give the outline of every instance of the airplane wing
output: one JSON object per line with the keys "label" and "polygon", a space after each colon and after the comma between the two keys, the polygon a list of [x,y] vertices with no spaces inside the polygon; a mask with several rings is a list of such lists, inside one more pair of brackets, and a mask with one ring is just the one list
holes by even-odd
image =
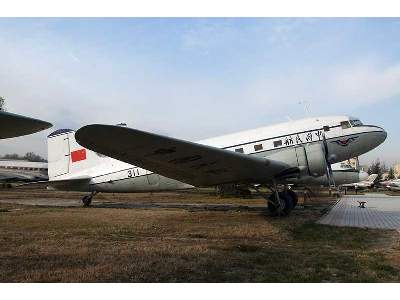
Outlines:
{"label": "airplane wing", "polygon": [[36,119],[14,114],[2,111],[0,111],[0,139],[3,139],[15,137],[31,134],[52,127],[52,124],[41,120]]}
{"label": "airplane wing", "polygon": [[208,186],[226,183],[270,183],[274,178],[294,169],[285,163],[247,155],[191,142],[120,126],[94,124],[83,127],[76,132],[75,137],[78,143],[91,150],[128,163],[135,165],[167,177],[196,186]]}

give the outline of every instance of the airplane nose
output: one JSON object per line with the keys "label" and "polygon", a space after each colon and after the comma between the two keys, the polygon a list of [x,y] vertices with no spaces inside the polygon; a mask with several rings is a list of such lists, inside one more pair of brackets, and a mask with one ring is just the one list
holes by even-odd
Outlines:
{"label": "airplane nose", "polygon": [[387,133],[384,129],[382,135],[383,133],[383,139],[384,141],[387,137]]}
{"label": "airplane nose", "polygon": [[361,171],[359,173],[359,180],[360,182],[366,180],[368,177],[369,176],[367,172]]}
{"label": "airplane nose", "polygon": [[376,145],[379,145],[385,141],[387,137],[387,133],[383,128],[376,126],[375,129],[376,134],[375,135],[375,141]]}

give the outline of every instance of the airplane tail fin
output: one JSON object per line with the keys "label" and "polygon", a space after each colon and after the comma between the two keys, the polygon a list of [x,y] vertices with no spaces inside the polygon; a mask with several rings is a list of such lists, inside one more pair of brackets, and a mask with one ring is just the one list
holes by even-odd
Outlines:
{"label": "airplane tail fin", "polygon": [[366,182],[367,181],[370,183],[374,183],[378,176],[378,174],[372,174],[367,178]]}
{"label": "airplane tail fin", "polygon": [[87,149],[78,144],[75,139],[75,131],[68,129],[60,129],[50,134],[47,139],[48,145],[48,172],[49,180],[59,180],[88,175],[88,169],[92,168],[100,164],[104,158],[103,156]]}

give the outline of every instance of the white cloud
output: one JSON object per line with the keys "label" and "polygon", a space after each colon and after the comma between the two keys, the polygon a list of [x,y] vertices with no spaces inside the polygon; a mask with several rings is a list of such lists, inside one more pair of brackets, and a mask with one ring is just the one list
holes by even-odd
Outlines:
{"label": "white cloud", "polygon": [[359,104],[367,104],[374,103],[391,98],[396,96],[400,96],[400,64],[381,68],[379,68],[371,64],[363,64],[349,67],[345,67],[338,70],[332,79],[332,81],[330,89],[334,92],[336,97],[347,103],[350,101]]}
{"label": "white cloud", "polygon": [[400,64],[384,67],[378,67],[373,63],[364,63],[340,67],[342,66],[323,68],[307,68],[300,70],[295,70],[291,73],[286,75],[271,76],[264,79],[259,79],[248,85],[244,91],[243,98],[250,99],[256,106],[265,105],[271,112],[278,113],[282,109],[299,102],[306,100],[318,105],[323,105],[326,103],[335,103],[335,105],[343,107],[343,111],[352,109],[360,106],[387,100],[400,95]]}
{"label": "white cloud", "polygon": [[[174,72],[132,53],[128,61],[114,59],[115,53],[108,53],[103,47],[100,52],[94,46],[68,43],[59,39],[63,37],[32,37],[25,40],[13,35],[2,36],[0,32],[0,94],[8,100],[7,106],[10,111],[44,119],[54,123],[56,127],[76,128],[89,123],[111,123],[127,122],[130,126],[194,140],[284,120],[287,115],[296,118],[304,115],[303,108],[297,103],[303,100],[310,101],[312,114],[328,113],[332,110],[346,112],[352,109],[390,99],[400,94],[400,64],[385,66],[379,65],[379,59],[344,65],[332,66],[334,62],[328,62],[324,65],[303,63],[304,67],[285,70],[273,69],[254,75],[249,67],[248,76],[233,84],[219,76],[209,77],[201,73],[188,76],[184,73]],[[183,50],[205,55],[216,49],[222,49],[228,45],[234,46],[235,32],[228,22],[217,25],[205,22],[187,29],[181,38]],[[0,153],[13,152],[23,153],[32,150],[46,155],[45,132],[32,136],[0,142]],[[293,43],[295,28],[288,23],[276,24],[274,28],[276,43]]]}

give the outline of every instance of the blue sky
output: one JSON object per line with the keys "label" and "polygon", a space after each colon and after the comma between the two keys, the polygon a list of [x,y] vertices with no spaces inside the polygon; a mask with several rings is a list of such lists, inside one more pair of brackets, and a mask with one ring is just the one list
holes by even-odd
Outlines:
{"label": "blue sky", "polygon": [[[54,123],[56,128],[65,127],[76,129],[88,123],[113,123],[126,122],[129,126],[187,139],[194,140],[275,123],[305,116],[304,107],[298,102],[308,101],[311,115],[348,114],[360,117],[364,122],[380,125],[388,131],[389,136],[384,145],[362,157],[362,163],[378,158],[389,163],[400,161],[398,123],[400,107],[400,19],[346,19],[342,18],[316,19],[303,18],[199,19],[148,18],[66,19],[2,19],[0,21],[0,95],[6,98],[8,110],[45,119]],[[0,142],[0,154],[12,152],[22,153],[32,150],[46,156],[46,131],[27,137]]]}

